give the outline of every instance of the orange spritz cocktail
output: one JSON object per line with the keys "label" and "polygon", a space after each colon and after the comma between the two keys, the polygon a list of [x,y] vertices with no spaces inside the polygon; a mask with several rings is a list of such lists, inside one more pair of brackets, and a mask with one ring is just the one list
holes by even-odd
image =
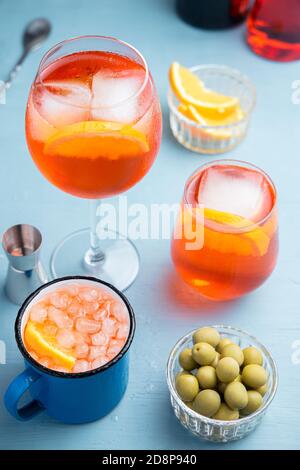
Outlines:
{"label": "orange spritz cocktail", "polygon": [[[242,162],[223,160],[205,165],[193,174],[186,184],[180,216],[177,223],[176,232],[182,234],[181,238],[174,234],[172,245],[172,257],[176,268],[183,279],[203,296],[213,300],[228,300],[244,295],[261,285],[272,272],[276,263],[278,246],[276,197],[276,190],[270,178],[256,167]],[[185,232],[177,226],[192,218],[192,224],[202,229],[202,244],[194,249],[190,239],[185,238]],[[202,210],[201,218],[197,209]]]}
{"label": "orange spritz cocktail", "polygon": [[139,181],[149,170],[157,153],[161,136],[161,118],[158,100],[153,93],[152,80],[147,79],[145,67],[131,58],[111,52],[101,51],[81,51],[58,58],[43,68],[32,88],[28,103],[26,118],[26,133],[29,150],[35,163],[44,176],[57,187],[73,195],[86,198],[99,198],[106,197],[124,192]]}
{"label": "orange spritz cocktail", "polygon": [[[91,201],[91,229],[78,231],[66,237],[57,247],[51,259],[51,271],[54,278],[73,274],[92,275],[112,284],[120,290],[124,290],[134,281],[139,269],[139,256],[133,244],[125,235],[101,226],[99,206],[100,199],[120,194],[137,184],[149,171],[157,155],[161,139],[162,121],[159,100],[153,80],[144,57],[133,46],[114,38],[99,36],[84,36],[61,42],[48,51],[42,60],[29,95],[26,116],[26,134],[29,151],[40,172],[55,186],[68,193]],[[118,226],[117,221],[110,221],[114,229]]]}

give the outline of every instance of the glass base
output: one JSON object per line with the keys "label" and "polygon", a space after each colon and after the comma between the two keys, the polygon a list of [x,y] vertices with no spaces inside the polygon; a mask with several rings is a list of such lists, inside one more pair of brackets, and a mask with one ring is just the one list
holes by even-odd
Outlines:
{"label": "glass base", "polygon": [[88,250],[90,243],[90,229],[84,229],[73,233],[62,240],[56,248],[52,255],[50,265],[52,277],[55,278],[73,275],[79,275],[92,276],[108,282],[117,288],[122,291],[126,290],[134,281],[138,273],[140,261],[138,252],[134,244],[127,238],[117,233],[110,231],[106,231],[107,236],[110,234],[112,239],[101,237],[101,249],[104,256],[100,261],[91,263]]}

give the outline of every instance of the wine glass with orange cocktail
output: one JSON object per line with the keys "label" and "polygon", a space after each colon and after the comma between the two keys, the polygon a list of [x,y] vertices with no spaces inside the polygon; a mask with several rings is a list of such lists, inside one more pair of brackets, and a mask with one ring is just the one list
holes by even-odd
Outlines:
{"label": "wine glass with orange cocktail", "polygon": [[52,257],[51,264],[52,276],[57,277],[72,274],[92,274],[113,284],[121,290],[125,289],[135,280],[139,265],[138,253],[130,240],[120,234],[116,236],[108,231],[104,234],[98,232],[96,210],[101,199],[123,193],[141,180],[152,166],[158,151],[161,139],[161,111],[154,83],[145,60],[135,48],[126,43],[113,38],[97,36],[85,36],[61,42],[50,50],[42,60],[29,95],[26,116],[26,134],[29,151],[39,170],[50,182],[62,190],[77,197],[86,198],[92,201],[92,225],[90,230],[84,229],[70,235],[59,244]]}

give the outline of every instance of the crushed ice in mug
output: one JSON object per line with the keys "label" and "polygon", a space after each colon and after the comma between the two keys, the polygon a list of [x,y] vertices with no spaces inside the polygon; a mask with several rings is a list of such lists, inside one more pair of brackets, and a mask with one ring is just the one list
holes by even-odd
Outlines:
{"label": "crushed ice in mug", "polygon": [[74,284],[61,285],[54,291],[47,293],[36,303],[30,307],[29,315],[24,331],[24,343],[29,353],[37,362],[50,369],[63,372],[79,373],[98,368],[114,359],[124,347],[128,337],[130,326],[130,321],[127,308],[123,301],[115,294],[106,288],[89,284]]}

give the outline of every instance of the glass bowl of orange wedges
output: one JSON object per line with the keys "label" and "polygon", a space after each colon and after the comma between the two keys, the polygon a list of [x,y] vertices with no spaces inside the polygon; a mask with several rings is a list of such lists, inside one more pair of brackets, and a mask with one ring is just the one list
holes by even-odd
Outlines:
{"label": "glass bowl of orange wedges", "polygon": [[174,61],[169,70],[170,89],[168,95],[168,101],[170,112],[170,126],[173,134],[180,144],[193,151],[205,154],[217,154],[226,152],[237,146],[244,138],[248,130],[250,119],[256,100],[256,94],[255,87],[248,78],[237,70],[221,65],[200,65],[190,68],[186,68]]}

